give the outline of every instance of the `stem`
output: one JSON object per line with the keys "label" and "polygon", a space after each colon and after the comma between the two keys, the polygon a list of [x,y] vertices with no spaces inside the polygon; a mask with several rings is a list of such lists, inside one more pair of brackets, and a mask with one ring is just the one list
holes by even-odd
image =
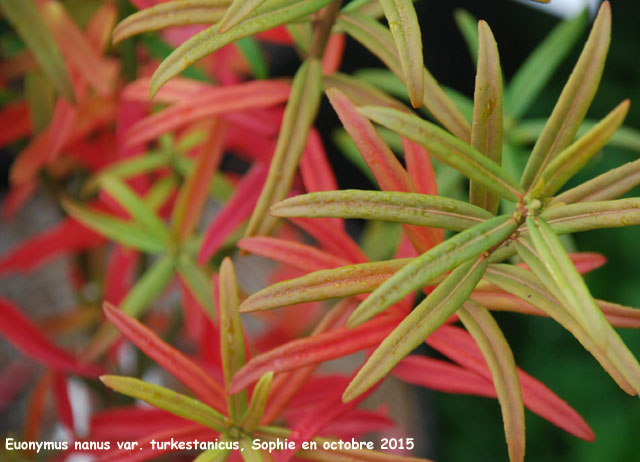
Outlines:
{"label": "stem", "polygon": [[340,10],[342,4],[342,0],[333,0],[326,8],[322,17],[316,29],[314,40],[310,53],[310,57],[320,59],[322,56],[326,47],[334,23]]}

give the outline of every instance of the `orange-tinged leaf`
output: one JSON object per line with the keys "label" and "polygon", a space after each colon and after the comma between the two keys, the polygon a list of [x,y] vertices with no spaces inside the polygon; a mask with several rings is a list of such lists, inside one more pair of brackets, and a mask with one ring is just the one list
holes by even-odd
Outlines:
{"label": "orange-tinged leaf", "polygon": [[373,291],[394,274],[401,268],[409,263],[412,259],[398,259],[388,261],[351,265],[338,268],[319,271],[294,279],[277,283],[272,285],[253,294],[242,302],[240,306],[240,311],[245,312],[270,309],[312,301],[316,301],[357,295]]}
{"label": "orange-tinged leaf", "polygon": [[121,334],[139,348],[148,356],[175,377],[198,396],[202,401],[218,410],[222,411],[225,407],[226,394],[222,386],[214,380],[194,362],[182,353],[166,343],[156,334],[140,322],[108,303],[104,303],[104,310],[106,317],[118,330]]}
{"label": "orange-tinged leaf", "polygon": [[0,9],[33,54],[41,68],[58,92],[69,101],[74,102],[74,92],[66,66],[61,53],[49,28],[38,12],[33,0],[3,0],[0,4]]}
{"label": "orange-tinged leaf", "polygon": [[512,351],[497,323],[486,309],[472,300],[468,300],[458,312],[461,321],[474,339],[486,361],[489,368],[501,407],[510,461],[523,461],[525,453],[525,425],[524,408],[519,380],[516,366]]}
{"label": "orange-tinged leaf", "polygon": [[527,190],[536,184],[542,172],[552,159],[571,143],[595,95],[602,73],[610,41],[611,19],[611,10],[609,2],[604,1],[601,6],[586,44],[573,71],[562,92],[555,107],[531,153],[521,180],[521,185]]}
{"label": "orange-tinged leaf", "polygon": [[63,5],[57,2],[47,0],[40,2],[40,11],[45,21],[51,29],[70,66],[78,71],[87,82],[102,96],[108,95],[112,91],[115,75],[114,68],[110,66],[93,48],[87,38],[67,13]]}
{"label": "orange-tinged leaf", "polygon": [[269,169],[269,173],[265,184],[248,224],[245,237],[267,234],[274,227],[276,219],[268,215],[268,209],[272,204],[285,198],[289,192],[299,163],[300,158],[306,145],[309,132],[315,120],[320,103],[322,90],[321,85],[322,73],[321,64],[317,59],[309,58],[302,65],[296,73],[292,86],[290,97],[286,107],[278,140]]}
{"label": "orange-tinged leaf", "polygon": [[181,188],[174,207],[172,219],[172,233],[178,237],[180,243],[191,235],[202,213],[210,188],[211,180],[221,161],[224,153],[224,123],[219,119],[214,119],[207,128],[207,137],[201,147],[197,157],[196,163],[189,173],[185,183]]}
{"label": "orange-tinged leaf", "polygon": [[267,352],[252,358],[242,369],[236,373],[230,387],[231,392],[242,390],[271,370],[275,373],[287,371],[345,356],[350,354],[376,345],[389,334],[396,324],[388,317],[381,317],[363,324],[353,329],[340,328],[293,341]]}
{"label": "orange-tinged leaf", "polygon": [[127,38],[141,33],[163,29],[169,27],[196,24],[213,24],[222,19],[225,10],[231,2],[230,0],[182,0],[163,3],[142,10],[129,16],[119,23],[113,32],[113,42],[117,43]]}
{"label": "orange-tinged leaf", "polygon": [[[563,400],[556,395],[543,384],[519,369],[518,370],[519,379],[522,389],[522,396],[526,407],[555,425],[580,438],[590,441],[595,439],[593,432],[583,418]],[[466,368],[491,381],[491,373],[478,347],[470,335],[458,327],[446,325],[439,329],[427,338],[427,344]]]}
{"label": "orange-tinged leaf", "polygon": [[364,254],[358,245],[349,235],[344,228],[335,226],[333,222],[319,219],[294,218],[289,220],[314,238],[323,247],[332,253],[348,260],[352,263],[363,263],[369,260]]}
{"label": "orange-tinged leaf", "polygon": [[[478,62],[474,98],[474,111],[471,135],[471,146],[499,165],[501,165],[502,153],[502,132],[503,128],[502,105],[502,77],[497,45],[488,24],[481,20],[478,24]],[[499,207],[499,196],[491,192],[485,187],[471,180],[470,187],[470,202],[496,214]]]}
{"label": "orange-tinged leaf", "polygon": [[239,248],[264,257],[287,264],[299,270],[306,272],[311,272],[320,270],[348,265],[349,261],[308,245],[293,241],[270,237],[258,236],[260,237],[246,238],[241,240],[236,244]]}
{"label": "orange-tinged leaf", "polygon": [[438,192],[437,187],[436,175],[431,163],[430,156],[427,150],[417,143],[405,137],[402,137],[402,143],[404,151],[404,155],[407,171],[415,186],[418,193],[429,195],[437,195]]}
{"label": "orange-tinged leaf", "polygon": [[232,112],[276,105],[285,101],[289,98],[290,86],[285,80],[264,80],[212,88],[203,95],[199,94],[188,100],[180,102],[141,120],[131,127],[125,136],[125,144],[130,147],[138,145],[155,139],[159,136],[188,124],[205,118],[223,115]]}
{"label": "orange-tinged leaf", "polygon": [[8,300],[0,298],[0,331],[4,339],[9,342],[17,349],[29,357],[42,364],[46,367],[86,377],[95,378],[101,373],[101,368],[88,364],[83,364],[69,353],[58,347],[42,334],[36,325],[22,314],[20,310]]}
{"label": "orange-tinged leaf", "polygon": [[340,68],[343,58],[346,45],[346,36],[343,34],[335,33],[330,36],[324,53],[322,59],[323,74],[328,75],[336,73]]}

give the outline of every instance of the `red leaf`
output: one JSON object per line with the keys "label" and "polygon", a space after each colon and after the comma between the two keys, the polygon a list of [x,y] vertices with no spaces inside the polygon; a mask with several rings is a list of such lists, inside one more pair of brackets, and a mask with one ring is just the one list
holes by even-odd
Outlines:
{"label": "red leaf", "polygon": [[128,407],[109,408],[92,415],[90,423],[90,437],[94,440],[112,440],[119,441],[140,438],[151,433],[162,432],[183,425],[191,425],[193,423],[157,408],[134,406],[126,406]]}
{"label": "red leaf", "polygon": [[[212,86],[203,82],[185,78],[175,77],[169,81],[158,91],[154,97],[154,102],[170,104],[182,102],[186,99],[191,99],[211,90]],[[136,80],[130,83],[124,87],[121,93],[121,99],[127,101],[132,101],[146,104],[149,100],[149,91],[151,78],[144,77]]]}
{"label": "red leaf", "polygon": [[87,364],[82,364],[74,357],[54,344],[42,334],[36,326],[22,314],[18,308],[11,304],[8,300],[0,298],[0,332],[9,343],[29,357],[49,368],[92,378],[104,373],[100,368]]}
{"label": "red leaf", "polygon": [[[592,442],[595,438],[593,432],[583,418],[563,400],[556,395],[543,384],[519,369],[518,373],[522,389],[523,402],[527,408],[559,427],[579,438]],[[476,373],[492,383],[491,374],[481,352],[470,335],[465,330],[449,325],[444,325],[426,339],[426,343],[460,364]]]}
{"label": "red leaf", "polygon": [[74,432],[74,422],[72,410],[67,389],[67,384],[66,377],[60,371],[53,374],[53,394],[55,398],[55,404],[60,422],[66,426],[68,430]]}
{"label": "red leaf", "polygon": [[420,145],[407,138],[402,137],[402,142],[408,174],[416,187],[416,191],[422,194],[433,195],[438,195],[436,176],[430,160],[429,153]]}
{"label": "red leaf", "polygon": [[117,306],[127,294],[133,284],[138,263],[139,257],[139,253],[135,250],[126,248],[118,244],[111,253],[107,266],[105,279],[104,300]]}
{"label": "red leaf", "polygon": [[333,222],[323,219],[293,218],[290,221],[313,237],[323,247],[331,253],[347,260],[351,263],[363,263],[369,260],[360,249],[358,245],[346,232],[343,228],[333,225]]}
{"label": "red leaf", "polygon": [[252,237],[240,240],[237,245],[240,248],[247,251],[291,266],[303,272],[309,272],[349,265],[348,261],[311,246],[292,241],[277,238],[265,237]]}
{"label": "red leaf", "polygon": [[252,358],[242,369],[236,373],[229,387],[230,393],[236,393],[259,379],[265,372],[272,371],[276,373],[290,370],[349,355],[353,353],[379,344],[393,329],[397,323],[386,317],[379,317],[365,323],[353,329],[341,328],[305,338],[299,339]]}
{"label": "red leaf", "polygon": [[0,274],[15,272],[27,273],[40,267],[58,256],[74,253],[94,247],[104,242],[104,238],[72,219],[65,219],[56,225],[40,234],[26,240],[21,243],[0,258]]}
{"label": "red leaf", "polygon": [[14,403],[18,394],[27,388],[32,378],[34,372],[32,365],[16,359],[3,369],[0,373],[0,413],[4,411],[8,405]]}
{"label": "red leaf", "polygon": [[329,39],[324,53],[322,59],[322,67],[324,75],[329,75],[337,72],[340,68],[342,61],[346,44],[346,38],[344,34],[332,34]]}
{"label": "red leaf", "polygon": [[271,81],[255,81],[234,85],[215,87],[205,93],[173,105],[136,123],[126,135],[126,146],[134,146],[152,140],[165,133],[201,119],[221,115],[232,112],[271,106],[285,102],[290,92],[290,85],[284,81],[275,80]]}
{"label": "red leaf", "polygon": [[[586,252],[574,252],[569,254],[569,256],[580,274],[585,274],[603,266],[607,262],[606,257],[598,253]],[[529,268],[526,264],[521,262],[517,265],[528,270]]]}
{"label": "red leaf", "polygon": [[236,187],[234,194],[220,211],[209,225],[205,233],[198,255],[198,261],[201,265],[206,263],[209,258],[215,254],[226,238],[230,234],[244,221],[250,216],[257,201],[267,176],[268,168],[266,165],[259,163],[253,166]]}
{"label": "red leaf", "polygon": [[215,381],[195,363],[180,352],[166,343],[152,331],[138,321],[109,304],[105,302],[104,309],[107,318],[121,333],[125,337],[191,390],[204,402],[220,411],[226,409],[226,394],[223,387]]}
{"label": "red leaf", "polygon": [[13,103],[5,104],[0,110],[0,127],[3,127],[0,131],[0,148],[1,148],[19,139],[27,136],[31,134],[32,129],[28,106],[24,103]]}

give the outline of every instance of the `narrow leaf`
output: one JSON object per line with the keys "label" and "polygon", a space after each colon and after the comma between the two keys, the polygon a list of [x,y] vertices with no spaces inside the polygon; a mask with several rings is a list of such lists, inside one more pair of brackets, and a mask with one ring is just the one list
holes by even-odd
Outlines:
{"label": "narrow leaf", "polygon": [[631,198],[608,201],[583,202],[567,205],[559,205],[545,210],[541,215],[551,226],[556,234],[564,234],[595,229],[629,226],[640,224],[640,215],[638,211],[640,204],[640,198]]}
{"label": "narrow leaf", "polygon": [[598,201],[603,201],[612,199],[616,199],[639,184],[640,184],[640,160],[636,160],[625,164],[600,175],[580,185],[562,193],[552,200],[552,204]]}
{"label": "narrow leaf", "polygon": [[406,114],[393,109],[377,107],[365,107],[358,110],[366,117],[417,142],[423,146],[434,156],[464,174],[473,181],[483,185],[491,191],[511,201],[517,202],[523,190],[512,180],[502,168],[469,145],[436,126],[413,115]]}
{"label": "narrow leaf", "polygon": [[222,33],[226,32],[241,22],[246,18],[258,7],[266,0],[234,0],[227,9],[223,17],[218,25],[218,33]]}
{"label": "narrow leaf", "polygon": [[262,418],[270,392],[273,379],[273,372],[268,372],[260,378],[253,391],[249,408],[246,411],[246,413],[242,420],[241,426],[247,433],[251,434],[258,426]]}
{"label": "narrow leaf", "polygon": [[[220,270],[219,290],[218,288],[220,323],[220,351],[225,384],[228,390],[233,376],[245,364],[245,354],[244,339],[241,320],[238,312],[239,300],[236,278],[232,261],[228,257],[223,260]],[[228,402],[229,415],[234,422],[242,416],[247,408],[247,391],[242,391],[238,393],[228,395]]]}
{"label": "narrow leaf", "polygon": [[[485,21],[479,21],[478,26],[478,39],[479,43],[477,71],[474,96],[474,113],[471,134],[471,146],[497,164],[501,166],[502,154],[502,134],[503,128],[502,105],[502,77],[497,45],[490,29]],[[491,193],[486,187],[471,180],[470,185],[470,200],[471,204],[480,206],[495,215],[499,208],[499,196]]]}
{"label": "narrow leaf", "polygon": [[203,268],[197,265],[193,259],[185,255],[177,259],[176,266],[181,279],[187,286],[198,302],[199,305],[205,309],[210,319],[215,320],[217,316],[212,294],[213,290],[210,278],[206,273]]}
{"label": "narrow leaf", "polygon": [[77,205],[69,200],[63,199],[62,205],[66,212],[75,219],[89,228],[94,230],[98,233],[125,245],[143,251],[151,253],[163,253],[166,249],[165,243],[160,239],[141,228],[139,224],[123,220],[102,212],[93,211],[87,208]]}
{"label": "narrow leaf", "polygon": [[38,63],[57,91],[70,102],[74,101],[74,91],[61,53],[49,29],[41,17],[32,0],[1,0],[0,5],[3,14],[12,25],[35,57]]}
{"label": "narrow leaf", "polygon": [[372,317],[403,298],[411,292],[424,286],[428,281],[432,280],[468,260],[476,257],[500,243],[515,230],[516,224],[513,219],[507,216],[501,216],[486,221],[456,235],[416,258],[397,272],[365,299],[351,316],[348,325],[353,326]]}
{"label": "narrow leaf", "polygon": [[206,404],[218,410],[224,409],[225,397],[225,390],[194,362],[179,351],[166,343],[156,334],[140,322],[109,304],[105,303],[103,308],[107,318],[118,330],[122,335],[143,351],[147,355],[192,391]]}
{"label": "narrow leaf", "polygon": [[232,0],[181,0],[161,3],[133,14],[121,21],[113,31],[113,42],[117,43],[127,38],[141,33],[164,29],[169,27],[199,24],[215,24],[223,17],[225,10]]}
{"label": "narrow leaf", "polygon": [[448,229],[454,231],[463,231],[493,217],[489,212],[464,202],[444,197],[405,192],[387,192],[352,190],[341,190],[343,191],[320,192],[296,196],[274,205],[271,209],[271,214],[281,217],[327,217],[371,219]]}
{"label": "narrow leaf", "polygon": [[106,386],[122,394],[147,402],[153,406],[167,411],[173,414],[201,424],[221,433],[225,432],[229,423],[227,418],[213,409],[195,399],[160,386],[148,383],[134,378],[111,375],[104,375],[99,378]]}
{"label": "narrow leaf", "polygon": [[140,226],[143,230],[151,235],[154,239],[162,241],[164,243],[168,243],[170,238],[168,231],[164,223],[148,205],[126,184],[117,178],[108,176],[103,176],[100,180],[101,187],[123,207]]}
{"label": "narrow leaf", "polygon": [[473,337],[481,351],[490,369],[499,402],[501,407],[510,461],[523,461],[525,452],[525,420],[521,389],[516,366],[511,349],[498,325],[492,316],[485,308],[469,299],[458,312],[459,316],[465,327]]}
{"label": "narrow leaf", "polygon": [[543,170],[553,158],[571,143],[595,95],[602,73],[610,40],[611,18],[610,3],[603,2],[592,28],[589,38],[571,75],[565,86],[547,123],[530,156],[521,180],[523,188],[528,189],[536,184]]}
{"label": "narrow leaf", "polygon": [[417,16],[412,0],[380,0],[386,18],[397,49],[407,87],[413,107],[417,108],[423,105],[424,85],[424,69],[422,49],[422,38]]}
{"label": "narrow leaf", "polygon": [[528,110],[557,69],[577,42],[588,23],[588,13],[586,11],[570,20],[564,21],[554,28],[519,68],[506,90],[505,99],[505,111],[510,117],[519,118]]}
{"label": "narrow leaf", "polygon": [[93,365],[83,364],[70,354],[62,349],[46,338],[38,327],[21,313],[19,309],[6,299],[0,298],[0,332],[5,340],[27,356],[47,367],[86,377],[96,377],[101,373],[101,369]]}
{"label": "narrow leaf", "polygon": [[355,352],[378,345],[391,331],[397,325],[387,317],[372,320],[353,329],[341,328],[324,332],[300,339],[294,340],[267,352],[254,357],[234,376],[230,388],[231,392],[242,390],[270,371],[278,373],[300,368],[349,355]]}
{"label": "narrow leaf", "polygon": [[613,110],[600,122],[585,134],[556,156],[545,168],[532,192],[532,197],[545,197],[552,196],[600,150],[623,122],[631,103],[627,99]]}
{"label": "narrow leaf", "polygon": [[315,59],[307,59],[295,75],[288,103],[286,107],[278,140],[269,169],[267,180],[249,222],[245,235],[247,237],[266,234],[274,225],[276,219],[267,215],[268,209],[272,204],[285,198],[289,191],[297,169],[300,158],[307,142],[307,138],[316,116],[320,104],[322,71],[320,62]]}
{"label": "narrow leaf", "polygon": [[218,33],[218,26],[213,26],[195,35],[182,44],[167,58],[161,64],[152,77],[150,92],[152,96],[169,80],[200,59],[225,45],[240,39],[298,19],[317,11],[328,4],[331,0],[273,0],[266,2],[255,10],[244,20],[234,28],[224,33]]}
{"label": "narrow leaf", "polygon": [[479,41],[478,32],[478,20],[469,12],[463,9],[456,9],[454,12],[454,17],[456,24],[464,39],[473,61],[477,66],[478,60]]}
{"label": "narrow leaf", "polygon": [[351,382],[343,394],[343,401],[349,401],[359,396],[383,378],[406,356],[419,345],[436,329],[441,325],[466,301],[483,274],[487,266],[487,259],[482,258],[460,265],[421,302],[385,339],[370,357]]}
{"label": "narrow leaf", "polygon": [[[395,74],[400,78],[404,77],[400,60],[391,32],[376,20],[355,12],[341,14],[338,19],[337,25],[375,55]],[[430,114],[448,130],[453,134],[463,140],[470,140],[470,127],[467,121],[426,68],[424,68],[424,83],[423,102]]]}
{"label": "narrow leaf", "polygon": [[371,292],[392,276],[397,271],[409,263],[412,259],[398,259],[388,261],[351,265],[333,269],[318,271],[302,277],[274,284],[253,294],[243,301],[239,309],[242,312],[265,310],[312,301],[317,301],[350,296]]}

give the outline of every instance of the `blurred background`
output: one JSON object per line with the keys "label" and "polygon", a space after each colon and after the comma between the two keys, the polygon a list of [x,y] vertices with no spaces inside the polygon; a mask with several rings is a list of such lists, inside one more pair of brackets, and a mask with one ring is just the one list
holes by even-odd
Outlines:
{"label": "blurred background", "polygon": [[[638,460],[640,452],[640,401],[623,393],[600,367],[567,332],[548,319],[497,313],[496,317],[512,347],[519,366],[546,384],[580,413],[596,432],[596,442],[587,443],[565,433],[527,411],[527,460],[533,462],[551,461],[590,462]],[[454,19],[454,11],[463,9],[488,22],[497,40],[506,83],[531,52],[561,20],[545,6],[535,9],[522,2],[510,0],[421,0],[417,5],[422,27],[426,65],[439,82],[469,97],[473,94],[475,65]],[[506,456],[503,429],[497,400],[420,391],[430,435],[422,435],[419,427],[410,436],[430,439],[429,453],[419,454],[443,462],[482,461],[502,461]],[[633,104],[625,125],[640,129],[640,65],[638,61],[640,2],[613,0],[613,27],[611,48],[600,88],[589,114],[590,119],[602,117],[623,99],[631,98]],[[640,229],[632,228],[584,232],[568,243],[583,251],[599,252],[606,256],[608,264],[587,276],[587,283],[596,297],[640,308],[640,253],[638,249]],[[333,141],[338,122],[329,105],[325,102],[318,122],[342,188],[371,188],[365,175],[346,159]],[[533,106],[526,112],[526,118],[548,117],[587,36],[587,30],[568,55]],[[637,151],[607,147],[574,180],[578,182],[637,158]],[[349,40],[343,67],[344,72],[379,66],[377,60],[356,43]],[[272,74],[290,76],[299,63],[293,51],[282,49],[273,57]],[[640,332],[622,330],[620,335],[635,354],[640,357]],[[12,156],[1,153],[0,158],[0,189],[6,190]],[[558,12],[575,13],[583,2],[551,0]],[[466,194],[464,183],[455,180],[445,186],[448,194],[459,196]],[[529,145],[525,143],[515,156],[526,156]],[[353,233],[361,232],[361,223],[353,223]],[[124,0],[118,3],[124,11],[131,6]],[[628,196],[639,196],[640,190],[635,189]]]}

